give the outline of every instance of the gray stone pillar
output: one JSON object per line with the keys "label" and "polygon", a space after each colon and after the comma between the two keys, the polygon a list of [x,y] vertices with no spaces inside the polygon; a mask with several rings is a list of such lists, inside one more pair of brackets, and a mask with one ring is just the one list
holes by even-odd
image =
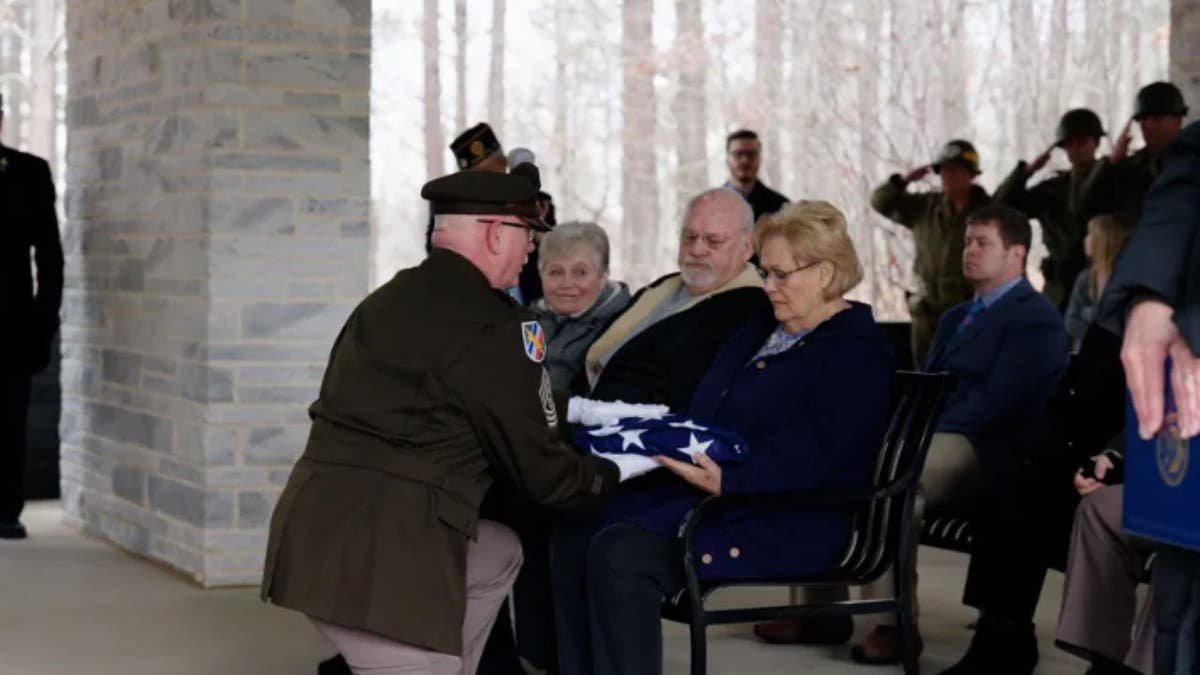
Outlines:
{"label": "gray stone pillar", "polygon": [[368,289],[370,0],[68,0],[69,80],[66,218],[67,278],[63,331],[62,493],[67,516],[72,523],[138,554],[165,562],[208,586],[258,582],[270,511],[307,434],[306,406],[314,399],[332,340],[351,307]]}
{"label": "gray stone pillar", "polygon": [[1171,81],[1179,86],[1189,107],[1189,120],[1197,119],[1200,114],[1200,0],[1172,0],[1169,55]]}

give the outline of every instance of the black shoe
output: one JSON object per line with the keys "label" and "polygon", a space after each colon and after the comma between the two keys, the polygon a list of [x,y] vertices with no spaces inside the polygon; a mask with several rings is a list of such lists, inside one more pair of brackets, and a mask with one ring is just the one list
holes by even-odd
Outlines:
{"label": "black shoe", "polygon": [[320,663],[318,667],[318,675],[353,675],[352,671],[343,656],[340,653]]}
{"label": "black shoe", "polygon": [[18,521],[0,523],[0,539],[18,540],[27,538],[27,532],[24,526]]}
{"label": "black shoe", "polygon": [[942,675],[1031,675],[1038,661],[1038,652],[1033,625],[1004,622],[985,617],[979,620],[976,632],[966,653],[960,661],[947,670],[943,671]]}

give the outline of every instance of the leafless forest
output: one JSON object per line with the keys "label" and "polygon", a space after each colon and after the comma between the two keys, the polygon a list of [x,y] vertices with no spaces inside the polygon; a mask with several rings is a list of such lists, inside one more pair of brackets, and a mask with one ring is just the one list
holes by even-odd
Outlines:
{"label": "leafless forest", "polygon": [[[614,275],[636,286],[672,269],[681,207],[688,195],[725,180],[723,136],[735,127],[754,127],[764,138],[763,181],[793,198],[827,198],[846,211],[869,274],[857,296],[875,304],[881,317],[900,318],[912,253],[909,237],[868,210],[866,193],[890,173],[928,162],[937,146],[953,136],[973,139],[982,153],[984,186],[992,190],[1019,158],[1032,158],[1050,142],[1060,112],[1082,104],[1096,109],[1113,133],[1126,121],[1138,86],[1167,76],[1168,0],[496,0],[373,0],[372,183],[376,283],[422,258],[426,212],[417,194],[422,181],[454,168],[446,145],[460,129],[483,119],[491,123],[508,149],[523,145],[536,153],[546,187],[555,197],[560,219],[594,219],[607,229],[614,243]],[[0,0],[0,90],[6,99],[3,142],[50,158],[57,169],[66,146],[64,0]]]}

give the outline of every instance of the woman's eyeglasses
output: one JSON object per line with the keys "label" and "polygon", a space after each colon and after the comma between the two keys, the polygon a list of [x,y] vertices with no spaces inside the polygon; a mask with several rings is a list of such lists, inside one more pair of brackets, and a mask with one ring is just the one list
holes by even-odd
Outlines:
{"label": "woman's eyeglasses", "polygon": [[818,265],[821,261],[818,260],[808,263],[787,271],[781,271],[777,269],[766,269],[758,266],[757,270],[761,278],[765,281],[774,280],[780,284],[784,283],[788,278],[794,274]]}

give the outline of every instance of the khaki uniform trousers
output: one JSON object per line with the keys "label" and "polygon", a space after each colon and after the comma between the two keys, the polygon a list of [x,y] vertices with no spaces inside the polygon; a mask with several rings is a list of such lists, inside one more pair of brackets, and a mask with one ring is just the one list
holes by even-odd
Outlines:
{"label": "khaki uniform trousers", "polygon": [[342,654],[356,675],[473,675],[500,607],[512,588],[522,562],[522,550],[516,535],[506,527],[492,521],[480,520],[477,539],[469,546],[467,561],[467,602],[463,628],[463,656],[435,652],[389,639],[380,635],[333,625],[310,618],[313,624]]}

